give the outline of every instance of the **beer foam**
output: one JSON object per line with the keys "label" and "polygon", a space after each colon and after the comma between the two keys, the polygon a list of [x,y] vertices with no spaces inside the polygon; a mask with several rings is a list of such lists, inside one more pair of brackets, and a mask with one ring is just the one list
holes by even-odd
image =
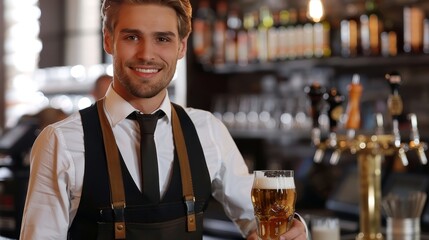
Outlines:
{"label": "beer foam", "polygon": [[269,177],[265,178],[257,178],[254,183],[254,188],[263,189],[295,189],[295,186],[293,177],[284,177],[272,178]]}

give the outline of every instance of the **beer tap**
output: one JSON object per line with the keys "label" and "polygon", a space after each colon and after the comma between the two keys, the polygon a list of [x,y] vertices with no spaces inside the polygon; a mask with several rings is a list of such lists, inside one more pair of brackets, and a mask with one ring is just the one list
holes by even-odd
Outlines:
{"label": "beer tap", "polygon": [[398,72],[394,71],[385,75],[385,76],[389,83],[391,89],[391,93],[388,99],[388,108],[390,113],[392,117],[392,125],[393,129],[392,129],[394,137],[394,145],[398,150],[398,156],[404,166],[407,166],[409,162],[405,153],[407,149],[407,146],[401,142],[401,138],[399,128],[399,117],[402,113],[403,109],[403,104],[402,99],[399,93],[399,87],[401,83],[401,77]]}
{"label": "beer tap", "polygon": [[336,88],[331,88],[328,92],[324,94],[324,98],[328,104],[328,109],[327,114],[328,112],[330,131],[328,141],[329,147],[336,149],[331,156],[330,161],[331,164],[335,165],[339,162],[340,153],[341,149],[337,148],[337,126],[341,116],[343,113],[343,109],[342,104],[344,101],[344,96],[340,94]]}
{"label": "beer tap", "polygon": [[419,157],[421,163],[425,165],[427,164],[427,158],[425,152],[426,149],[427,151],[427,144],[420,141],[419,131],[418,131],[416,114],[412,113],[408,115],[408,116],[411,122],[411,128],[412,126],[411,133],[410,141],[409,146],[411,151],[413,149],[417,150],[417,153]]}
{"label": "beer tap", "polygon": [[384,126],[383,115],[381,113],[377,113],[375,117],[376,117],[376,127],[375,134],[378,135],[383,135],[384,133]]}
{"label": "beer tap", "polygon": [[[360,112],[360,100],[363,88],[360,82],[360,77],[358,74],[354,74],[352,78],[352,83],[348,87],[348,92],[349,96],[348,103],[346,111],[347,119],[345,125],[347,132],[347,140],[352,141],[355,137],[356,129],[360,128],[361,121]],[[356,149],[355,149],[352,144],[350,149],[352,153],[356,153]]]}
{"label": "beer tap", "polygon": [[[381,113],[376,114],[376,119],[377,127],[374,134],[356,134],[356,130],[360,128],[361,123],[360,108],[360,98],[363,90],[360,81],[359,75],[354,74],[351,83],[348,87],[349,99],[346,111],[347,118],[345,124],[346,134],[340,134],[336,130],[341,111],[342,96],[335,97],[335,89],[331,89],[324,97],[329,107],[327,112],[330,120],[330,131],[329,138],[321,141],[320,135],[312,135],[313,141],[318,148],[315,157],[316,162],[322,159],[325,149],[333,149],[334,151],[330,160],[331,165],[337,163],[343,151],[349,150],[351,154],[356,154],[359,178],[359,201],[360,205],[359,218],[359,223],[360,231],[355,240],[384,240],[381,230],[381,201],[382,193],[381,189],[382,165],[385,156],[396,154],[405,166],[409,163],[405,153],[410,148],[416,150],[422,164],[427,164],[427,158],[424,151],[428,148],[426,143],[421,142],[417,127],[417,120],[415,114],[409,114],[412,127],[410,143],[402,143],[399,131],[399,116],[402,114],[403,106],[402,100],[398,90],[401,80],[400,75],[396,72],[386,74],[386,78],[389,82],[392,92],[389,96],[388,101],[388,108],[393,120],[393,129],[392,133],[385,134],[383,123],[383,117]],[[312,99],[312,109],[318,111],[320,96],[314,93],[309,95]],[[319,118],[319,112],[314,112],[313,120]],[[312,126],[318,129],[318,124]],[[309,87],[307,93],[311,92]]]}
{"label": "beer tap", "polygon": [[[312,126],[311,138],[313,143],[315,146],[320,146],[321,140],[321,130],[319,124],[319,120],[321,109],[321,102],[325,89],[317,82],[313,82],[310,86],[306,86],[304,90],[306,92],[310,99],[311,106]],[[324,148],[318,147],[314,157],[314,161],[318,163],[322,161],[324,154]]]}

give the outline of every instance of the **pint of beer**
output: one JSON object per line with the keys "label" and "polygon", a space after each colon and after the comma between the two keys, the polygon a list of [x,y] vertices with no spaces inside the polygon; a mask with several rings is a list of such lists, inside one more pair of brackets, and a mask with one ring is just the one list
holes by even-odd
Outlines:
{"label": "pint of beer", "polygon": [[258,228],[257,231],[259,240],[272,240],[279,239],[280,235],[286,232],[290,227],[294,218],[295,209],[296,195],[293,172],[292,170],[264,170],[260,171],[254,171],[254,181],[252,189],[251,196]]}

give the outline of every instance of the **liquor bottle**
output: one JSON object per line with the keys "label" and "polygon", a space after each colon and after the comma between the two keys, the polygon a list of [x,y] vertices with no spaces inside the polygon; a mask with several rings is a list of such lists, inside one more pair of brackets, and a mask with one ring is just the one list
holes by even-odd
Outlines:
{"label": "liquor bottle", "polygon": [[359,31],[358,33],[359,25],[359,17],[357,17],[357,10],[356,5],[350,4],[346,6],[346,13],[347,17],[345,19],[341,20],[340,27],[341,51],[341,55],[344,57],[356,57],[358,54],[358,47]]}
{"label": "liquor bottle", "polygon": [[246,29],[248,37],[248,62],[253,63],[257,62],[258,56],[258,33],[257,24],[259,21],[259,15],[257,11],[253,11],[246,13],[244,16],[244,28]]}
{"label": "liquor bottle", "polygon": [[280,24],[280,11],[277,10],[272,12],[272,18],[273,22],[272,27],[269,28],[267,33],[268,35],[268,61],[273,62],[277,61],[279,58],[279,44]]}
{"label": "liquor bottle", "polygon": [[273,19],[270,10],[267,6],[264,5],[260,7],[259,12],[259,16],[258,37],[258,60],[260,63],[264,63],[268,61],[268,29],[270,29],[273,25]]}
{"label": "liquor bottle", "polygon": [[307,9],[303,7],[298,10],[298,23],[295,27],[296,32],[297,36],[296,40],[297,42],[297,56],[298,58],[307,57],[311,57],[313,54],[313,28],[312,23],[308,20],[307,15]]}
{"label": "liquor bottle", "polygon": [[227,13],[228,9],[227,2],[224,0],[219,0],[217,1],[216,10],[216,20],[214,24],[213,42],[214,48],[213,59],[213,63],[216,65],[221,65],[225,63],[225,46],[227,25]]}
{"label": "liquor bottle", "polygon": [[290,15],[288,9],[284,9],[279,12],[279,21],[280,25],[278,31],[278,48],[279,50],[278,55],[278,59],[282,61],[286,60],[288,57],[288,45],[290,40],[288,38],[288,31],[287,27],[288,27],[290,19]]}
{"label": "liquor bottle", "polygon": [[379,56],[381,48],[380,45],[380,35],[383,29],[381,15],[377,8],[376,0],[367,0],[365,3],[365,13],[360,16],[360,28],[361,26],[360,32],[362,52],[365,56]]}
{"label": "liquor bottle", "polygon": [[315,41],[314,32],[314,23],[308,19],[307,14],[307,10],[303,7],[300,12],[300,22],[302,23],[303,31],[303,41],[302,52],[301,56],[303,56],[307,58],[310,58],[314,56],[314,39]]}
{"label": "liquor bottle", "polygon": [[231,7],[229,11],[228,10],[227,23],[226,37],[225,48],[225,54],[226,62],[229,63],[237,63],[237,45],[238,39],[237,41],[238,32],[242,25],[242,21],[239,14],[238,7],[234,5],[231,5]]}
{"label": "liquor bottle", "polygon": [[296,9],[294,8],[290,8],[289,11],[289,24],[287,28],[287,36],[286,40],[287,46],[287,53],[288,59],[293,59],[297,58],[300,51],[298,50],[301,46],[300,41],[302,41],[302,27],[298,22],[298,13]]}
{"label": "liquor bottle", "polygon": [[427,54],[429,53],[429,19],[427,18],[424,19],[423,28],[423,51],[426,55]]}
{"label": "liquor bottle", "polygon": [[315,22],[313,26],[314,36],[314,56],[319,58],[322,57],[327,57],[331,56],[331,44],[330,40],[331,30],[331,26],[329,21],[325,19],[320,20],[322,21],[316,22]]}
{"label": "liquor bottle", "polygon": [[193,49],[196,56],[199,62],[203,64],[211,64],[211,60],[213,52],[212,34],[213,28],[212,24],[215,18],[215,13],[210,7],[208,0],[203,0],[199,2],[193,22]]}
{"label": "liquor bottle", "polygon": [[413,53],[421,53],[423,46],[423,29],[424,15],[423,11],[420,7],[414,6],[405,6],[403,14],[404,20],[403,18],[404,26],[404,52],[408,53],[412,52]]}
{"label": "liquor bottle", "polygon": [[382,32],[380,42],[381,40],[381,55],[387,57],[392,56],[396,56],[397,54],[397,34],[393,26],[393,21],[386,20],[385,23],[385,31]]}
{"label": "liquor bottle", "polygon": [[241,14],[240,18],[242,19],[242,23],[240,29],[238,30],[237,37],[237,59],[238,63],[240,66],[244,66],[248,64],[249,62],[249,37],[247,29],[245,25],[245,18]]}

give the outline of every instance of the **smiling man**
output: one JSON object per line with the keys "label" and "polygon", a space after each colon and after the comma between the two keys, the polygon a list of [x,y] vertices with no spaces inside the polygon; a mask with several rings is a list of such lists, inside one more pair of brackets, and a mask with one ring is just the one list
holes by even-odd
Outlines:
{"label": "smiling man", "polygon": [[[250,195],[253,178],[226,127],[209,112],[180,106],[170,102],[166,88],[172,79],[176,68],[177,61],[185,56],[188,38],[191,30],[191,7],[188,0],[105,0],[102,5],[104,50],[113,56],[114,66],[113,82],[105,96],[93,105],[74,114],[62,121],[46,127],[35,141],[31,154],[31,172],[21,231],[21,239],[174,239],[202,239],[202,218],[211,195],[222,204],[226,213],[240,230],[243,236],[249,239],[256,239],[256,227]],[[155,119],[154,142],[155,160],[140,147],[141,134],[150,131],[131,118]],[[281,239],[305,240],[306,236],[304,224],[295,220],[293,226]],[[145,166],[151,160],[156,165]],[[147,116],[155,113],[155,117]]]}

